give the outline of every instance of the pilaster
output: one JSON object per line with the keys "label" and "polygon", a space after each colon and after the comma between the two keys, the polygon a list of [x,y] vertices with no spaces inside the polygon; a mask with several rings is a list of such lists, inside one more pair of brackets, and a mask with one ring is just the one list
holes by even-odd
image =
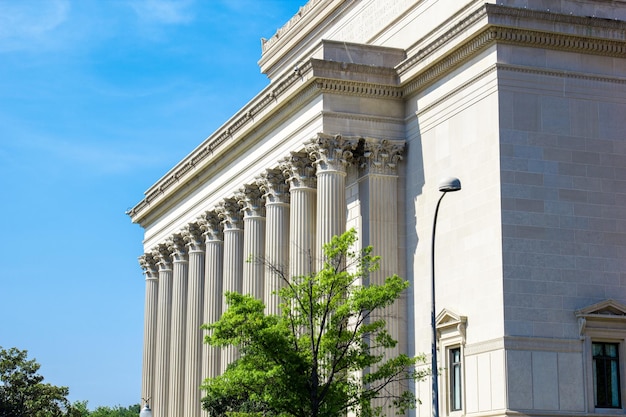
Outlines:
{"label": "pilaster", "polygon": [[289,235],[290,231],[289,220],[290,210],[288,186],[284,174],[278,169],[268,169],[256,180],[265,199],[266,215],[265,258],[265,264],[269,267],[265,268],[265,280],[263,300],[266,307],[266,313],[276,315],[280,314],[279,304],[280,300],[276,294],[285,284],[284,278],[288,278],[289,250]]}
{"label": "pilaster", "polygon": [[[370,138],[364,138],[362,155],[360,159],[361,175],[359,189],[359,199],[365,203],[361,205],[362,211],[363,230],[361,243],[362,247],[372,245],[374,255],[380,256],[380,269],[369,273],[369,284],[384,285],[385,278],[394,274],[399,270],[398,259],[399,246],[398,237],[398,199],[397,190],[398,184],[397,163],[401,158],[405,145],[404,141],[395,141]],[[386,329],[389,333],[398,343],[395,347],[384,350],[385,360],[394,357],[401,353],[407,353],[407,329],[406,294],[403,294],[395,303],[381,311],[380,315],[386,319]],[[399,383],[394,383],[388,389],[395,395],[400,395],[401,388]],[[384,405],[384,400],[376,400],[375,405]]]}

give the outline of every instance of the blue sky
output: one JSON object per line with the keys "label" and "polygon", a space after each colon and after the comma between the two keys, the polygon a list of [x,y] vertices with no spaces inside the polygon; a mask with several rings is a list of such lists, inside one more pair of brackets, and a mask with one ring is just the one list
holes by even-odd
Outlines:
{"label": "blue sky", "polygon": [[142,252],[142,228],[131,223],[124,212],[142,199],[143,192],[269,83],[256,64],[260,56],[260,37],[270,38],[306,0],[0,0],[0,346],[24,349],[42,365],[40,372],[50,384],[69,386],[71,401],[87,400],[90,407],[138,404],[140,398],[144,281],[137,259]]}

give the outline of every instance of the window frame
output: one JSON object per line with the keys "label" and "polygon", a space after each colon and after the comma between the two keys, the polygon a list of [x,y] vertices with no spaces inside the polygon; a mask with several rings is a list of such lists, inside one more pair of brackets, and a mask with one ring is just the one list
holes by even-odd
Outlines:
{"label": "window frame", "polygon": [[[626,306],[612,300],[606,300],[575,312],[578,319],[580,337],[583,344],[584,369],[586,386],[585,402],[587,411],[591,413],[597,413],[623,415],[626,411],[625,405],[626,401],[626,394],[623,389],[626,383]],[[594,380],[593,343],[617,344],[619,386],[620,390],[619,407],[608,407],[596,406],[595,385]]]}
{"label": "window frame", "polygon": [[[592,372],[594,392],[594,408],[605,408],[620,409],[622,406],[620,385],[621,387],[620,368],[620,343],[599,341],[592,340]],[[617,405],[607,404],[598,405],[599,402],[597,392],[599,386],[598,381],[598,365],[600,360],[606,369],[607,364],[616,363],[617,367],[614,371],[609,371],[609,379],[605,377],[603,386],[611,386],[611,393],[617,393]],[[608,355],[606,351],[609,346],[615,347],[615,356]],[[595,346],[602,346],[603,353],[597,356]],[[613,386],[613,372],[616,372],[616,381],[614,381],[616,386]]]}
{"label": "window frame", "polygon": [[[440,398],[441,409],[446,415],[455,417],[464,415],[466,408],[465,355],[464,351],[466,336],[467,317],[459,315],[444,308],[439,314],[436,319],[438,353],[440,357],[445,358],[445,362],[443,363],[442,376],[439,380],[440,386],[440,391],[444,394]],[[451,352],[456,349],[459,349],[460,359],[460,393],[461,407],[458,409],[454,408],[452,402],[452,371]]]}

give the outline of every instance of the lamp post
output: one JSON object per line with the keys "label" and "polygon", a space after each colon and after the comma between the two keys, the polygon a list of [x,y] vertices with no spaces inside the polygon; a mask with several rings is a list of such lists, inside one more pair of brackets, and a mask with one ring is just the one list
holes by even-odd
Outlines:
{"label": "lamp post", "polygon": [[144,407],[140,412],[139,417],[152,417],[152,411],[149,406],[148,402],[149,401],[144,399],[145,403]]}
{"label": "lamp post", "polygon": [[449,192],[453,192],[461,190],[461,183],[459,179],[454,177],[450,177],[441,181],[439,185],[439,190],[442,194],[437,203],[434,215],[432,234],[431,253],[431,316],[432,338],[432,399],[433,417],[439,417],[439,398],[438,379],[437,350],[436,342],[437,336],[436,324],[435,283],[435,242],[437,218],[440,204],[444,196]]}

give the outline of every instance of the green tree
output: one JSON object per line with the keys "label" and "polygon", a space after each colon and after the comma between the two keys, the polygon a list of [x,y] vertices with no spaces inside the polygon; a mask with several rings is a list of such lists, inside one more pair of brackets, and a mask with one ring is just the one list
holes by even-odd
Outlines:
{"label": "green tree", "polygon": [[73,408],[67,398],[69,391],[67,387],[58,387],[43,382],[44,378],[37,373],[41,366],[34,360],[27,360],[27,351],[14,348],[6,349],[0,348],[0,417],[80,417],[79,413]]}
{"label": "green tree", "polygon": [[127,407],[118,406],[112,407],[101,406],[96,408],[96,409],[87,415],[90,417],[138,417],[141,408],[139,404],[138,404]]}
{"label": "green tree", "polygon": [[[378,258],[371,255],[371,246],[357,252],[352,249],[356,241],[356,232],[351,230],[324,245],[325,261],[322,269],[314,275],[291,279],[276,267],[269,265],[286,283],[279,292],[282,315],[265,315],[263,303],[247,295],[226,293],[228,308],[219,321],[203,326],[211,332],[205,341],[214,346],[237,346],[242,354],[221,376],[206,380],[202,387],[207,394],[203,399],[203,407],[214,416],[259,416],[334,417],[350,410],[363,417],[385,414],[382,406],[372,406],[373,399],[385,398],[400,414],[415,406],[416,398],[406,386],[407,381],[424,377],[413,369],[425,357],[412,358],[402,354],[395,357],[384,357],[384,351],[397,343],[385,329],[385,320],[375,313],[394,303],[408,286],[408,282],[395,275],[388,277],[382,285],[358,285],[379,267]],[[386,388],[395,383],[403,384],[404,391],[393,396]]]}

